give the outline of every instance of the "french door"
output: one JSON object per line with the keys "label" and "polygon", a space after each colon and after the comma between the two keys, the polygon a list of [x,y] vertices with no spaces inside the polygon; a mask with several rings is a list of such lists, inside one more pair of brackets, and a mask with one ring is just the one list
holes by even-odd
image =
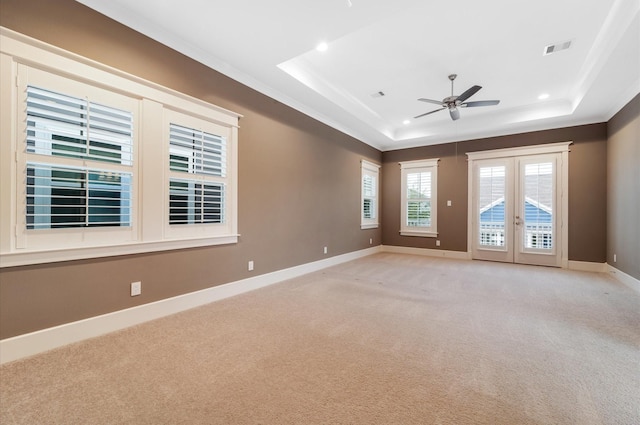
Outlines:
{"label": "french door", "polygon": [[563,220],[563,208],[567,209],[564,197],[563,182],[566,178],[566,171],[563,167],[563,155],[559,152],[510,156],[504,156],[504,151],[502,156],[490,158],[484,153],[482,158],[474,158],[470,153],[471,199],[470,205],[471,231],[470,237],[472,258],[476,259],[560,267],[563,263]]}

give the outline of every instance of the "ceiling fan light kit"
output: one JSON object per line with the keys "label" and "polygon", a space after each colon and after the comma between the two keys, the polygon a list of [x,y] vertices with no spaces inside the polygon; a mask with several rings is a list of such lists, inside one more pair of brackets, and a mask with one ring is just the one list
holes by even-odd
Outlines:
{"label": "ceiling fan light kit", "polygon": [[483,87],[476,85],[473,86],[458,96],[454,95],[454,89],[453,87],[457,74],[450,74],[448,77],[451,82],[451,95],[440,101],[424,98],[417,99],[420,101],[440,105],[441,108],[415,116],[414,118],[419,118],[446,109],[447,108],[453,121],[460,119],[460,114],[459,107],[469,107],[490,106],[499,104],[500,100],[491,100],[468,102],[464,102],[469,98],[479,91]]}

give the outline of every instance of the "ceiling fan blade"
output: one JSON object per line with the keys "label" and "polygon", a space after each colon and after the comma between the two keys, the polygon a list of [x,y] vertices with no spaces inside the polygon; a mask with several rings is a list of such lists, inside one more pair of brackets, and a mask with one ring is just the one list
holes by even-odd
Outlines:
{"label": "ceiling fan blade", "polygon": [[449,108],[450,115],[453,121],[460,119],[460,111],[456,108]]}
{"label": "ceiling fan blade", "polygon": [[499,104],[501,102],[498,100],[487,100],[483,101],[479,101],[467,102],[460,105],[460,106],[465,107],[472,107],[487,106],[491,106]]}
{"label": "ceiling fan blade", "polygon": [[442,105],[442,101],[440,101],[429,99],[424,98],[420,98],[417,100],[424,102],[440,105]]}
{"label": "ceiling fan blade", "polygon": [[477,85],[474,85],[474,86],[470,88],[460,95],[456,100],[460,102],[463,102],[470,97],[479,91],[482,87]]}
{"label": "ceiling fan blade", "polygon": [[422,117],[439,111],[444,110],[444,108],[440,108],[442,109],[438,109],[428,112],[424,113],[414,117],[414,119]]}

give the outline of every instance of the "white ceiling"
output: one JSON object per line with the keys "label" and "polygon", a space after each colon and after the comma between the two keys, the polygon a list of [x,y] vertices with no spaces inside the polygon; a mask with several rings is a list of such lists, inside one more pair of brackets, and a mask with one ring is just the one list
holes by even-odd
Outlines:
{"label": "white ceiling", "polygon": [[[387,150],[606,121],[640,91],[640,0],[540,0],[524,2],[509,0],[466,0],[444,1],[405,0],[77,0],[86,5],[257,90],[381,150]],[[461,119],[453,121],[446,110],[416,119],[412,117],[439,107],[416,100],[422,97],[440,100],[452,93],[448,74],[457,73],[454,94],[459,95],[474,84],[484,87],[468,101],[500,99],[498,106],[461,109]],[[544,46],[571,41],[571,48],[544,56]],[[323,40],[329,49],[321,53],[314,48]],[[545,101],[537,99],[542,92],[550,95]],[[382,90],[383,97],[371,96]]]}

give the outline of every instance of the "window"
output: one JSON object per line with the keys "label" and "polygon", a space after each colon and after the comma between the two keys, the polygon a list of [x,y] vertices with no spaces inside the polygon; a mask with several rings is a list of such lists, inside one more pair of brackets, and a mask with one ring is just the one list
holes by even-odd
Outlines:
{"label": "window", "polygon": [[187,237],[204,234],[215,235],[224,234],[230,231],[228,219],[231,213],[227,200],[229,179],[227,173],[228,163],[227,146],[229,135],[229,129],[212,122],[175,111],[167,110],[165,114],[165,127],[167,131],[168,159],[167,181],[168,195],[167,201],[169,214],[166,218],[165,235],[169,237]]}
{"label": "window", "polygon": [[379,172],[380,166],[362,159],[361,164],[361,228],[366,229],[377,228],[379,225],[378,213],[379,209],[378,196]]}
{"label": "window", "polygon": [[[83,99],[29,85],[26,89],[26,129],[25,148],[27,160],[26,173],[26,226],[28,230],[38,229],[118,226],[131,226],[131,195],[132,173],[115,166],[131,166],[133,162],[133,114],[129,111],[102,105]],[[87,167],[90,162],[100,163],[101,169]],[[54,157],[61,162],[57,164],[49,163]]]}
{"label": "window", "polygon": [[409,161],[400,163],[401,169],[401,222],[400,231],[401,235],[410,236],[437,237],[437,169],[438,159],[429,159],[431,160]]}
{"label": "window", "polygon": [[10,104],[15,108],[14,130],[2,135],[14,143],[6,143],[14,151],[8,154],[16,160],[14,164],[7,163],[3,152],[2,169],[14,172],[2,175],[3,203],[8,203],[10,213],[2,217],[1,230],[16,236],[0,243],[3,260],[11,253],[46,251],[51,252],[64,249],[109,246],[134,242],[138,238],[136,199],[138,176],[137,150],[139,118],[139,100],[131,96],[110,91],[98,86],[23,64],[16,64],[14,70],[18,89],[3,91],[16,95]]}
{"label": "window", "polygon": [[213,184],[206,184],[206,182],[216,182],[216,177],[225,177],[226,163],[226,141],[223,137],[170,123],[170,134],[169,138],[170,148],[169,171],[197,175],[200,179],[170,178],[169,183],[170,198],[169,203],[169,225],[189,224],[220,223],[224,222],[224,187],[223,183]]}
{"label": "window", "polygon": [[3,112],[0,135],[0,234],[12,236],[0,238],[0,267],[12,266],[233,243],[237,242],[237,159],[238,115],[218,107],[24,37],[1,34],[0,42],[0,108]]}

